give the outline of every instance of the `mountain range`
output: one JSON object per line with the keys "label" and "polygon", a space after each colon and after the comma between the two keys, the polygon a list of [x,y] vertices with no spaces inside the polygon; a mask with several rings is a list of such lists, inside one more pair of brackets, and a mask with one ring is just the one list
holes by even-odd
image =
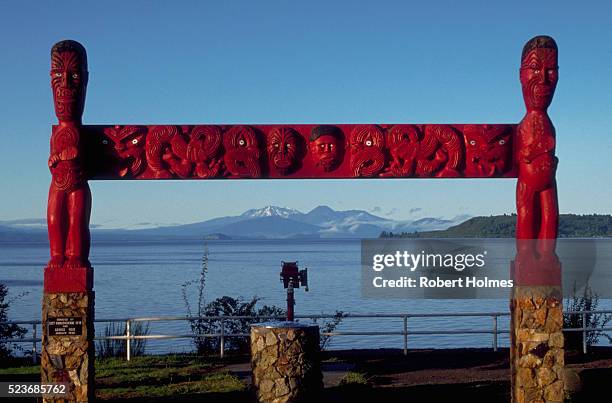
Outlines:
{"label": "mountain range", "polygon": [[[112,237],[114,239],[161,238],[176,237],[187,238],[232,239],[324,238],[376,238],[384,231],[392,231],[396,233],[442,230],[465,221],[470,216],[459,216],[452,219],[435,218],[431,217],[414,220],[399,221],[377,216],[362,210],[351,210],[339,211],[326,206],[319,206],[306,213],[290,208],[274,206],[268,206],[258,209],[250,209],[239,215],[222,217],[189,224],[163,226],[141,229],[105,229],[92,225],[92,237],[96,239]],[[0,221],[0,240],[12,241],[39,240],[46,239],[46,221],[42,219],[22,219],[9,221]]]}

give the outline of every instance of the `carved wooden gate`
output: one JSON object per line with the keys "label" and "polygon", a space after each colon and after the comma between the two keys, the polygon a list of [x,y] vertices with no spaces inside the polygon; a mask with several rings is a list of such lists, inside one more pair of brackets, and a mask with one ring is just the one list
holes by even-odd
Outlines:
{"label": "carved wooden gate", "polygon": [[[86,50],[77,42],[68,40],[57,43],[51,50],[51,81],[58,124],[53,126],[48,164],[52,174],[48,205],[48,223],[51,258],[44,271],[43,320],[46,324],[59,318],[75,318],[82,324],[73,335],[61,336],[50,334],[46,325],[43,340],[42,367],[43,382],[65,381],[71,384],[71,400],[93,399],[93,270],[89,261],[91,195],[87,180],[204,179],[208,180],[257,179],[457,178],[517,178],[517,258],[513,266],[519,287],[546,286],[557,287],[560,267],[554,253],[558,222],[556,183],[555,130],[547,114],[558,80],[557,47],[552,37],[540,36],[527,41],[521,57],[520,80],[527,112],[520,124],[362,124],[206,125],[196,124],[174,125],[83,125],[81,121],[88,79]],[[552,383],[557,388],[561,377],[543,386],[514,382],[513,400],[535,395],[548,399]],[[536,301],[532,292],[513,299],[512,305],[519,322],[513,321],[513,345],[535,343],[532,339],[517,340],[522,323],[524,300]],[[539,368],[522,368],[519,363],[521,357],[531,354],[530,349],[513,349],[513,380],[528,369],[534,378]],[[561,310],[560,299],[549,295],[545,302],[550,310]],[[533,331],[557,334],[561,331],[555,326]],[[555,370],[562,360],[547,366]]]}

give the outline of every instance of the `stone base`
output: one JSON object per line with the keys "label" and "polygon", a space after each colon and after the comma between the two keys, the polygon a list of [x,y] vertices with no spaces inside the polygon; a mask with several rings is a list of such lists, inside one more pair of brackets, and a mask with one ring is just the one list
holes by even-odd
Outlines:
{"label": "stone base", "polygon": [[510,304],[511,312],[511,326],[510,331],[511,343],[510,354],[512,382],[512,403],[535,403],[564,402],[564,351],[562,293],[561,287],[553,286],[544,286],[522,287],[513,288],[513,296]]}
{"label": "stone base", "polygon": [[[68,383],[68,394],[61,397],[44,397],[43,402],[85,402],[94,401],[94,363],[95,357],[94,340],[94,291],[84,293],[44,293],[42,307],[43,334],[42,339],[41,368],[41,383]],[[77,335],[50,335],[49,323],[55,318],[67,318],[70,317],[82,318],[82,325],[75,328]]]}
{"label": "stone base", "polygon": [[320,361],[319,327],[291,322],[272,322],[251,325],[251,344],[253,379],[253,386],[259,402],[273,402],[277,403],[292,402],[309,402],[314,400],[323,388]]}

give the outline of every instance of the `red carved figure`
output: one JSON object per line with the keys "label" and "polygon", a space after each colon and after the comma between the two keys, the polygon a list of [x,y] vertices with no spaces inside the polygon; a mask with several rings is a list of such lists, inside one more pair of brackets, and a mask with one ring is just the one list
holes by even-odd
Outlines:
{"label": "red carved figure", "polygon": [[448,125],[427,125],[425,128],[425,134],[420,146],[416,170],[417,175],[423,177],[456,177],[460,176],[459,168],[463,160],[462,140],[454,128]]}
{"label": "red carved figure", "polygon": [[[324,177],[329,178],[450,177],[517,177],[517,160],[514,156],[518,125],[480,124],[451,125],[445,124],[419,125],[409,124],[284,125],[102,125],[80,126],[79,133],[87,140],[84,150],[88,179],[136,179],[140,180],[161,179],[281,178],[294,179]],[[350,159],[346,162],[344,157],[348,151]]]}
{"label": "red carved figure", "polygon": [[329,172],[335,170],[339,166],[342,161],[344,153],[344,137],[342,131],[335,126],[325,125],[321,125],[314,128],[311,133],[309,146],[310,152],[314,165],[325,172]]}
{"label": "red carved figure", "polygon": [[511,155],[511,131],[509,127],[497,125],[465,125],[463,128],[466,152],[466,162],[465,175],[469,177],[491,177],[498,176],[506,172],[509,167],[509,162]]}
{"label": "red carved figure", "polygon": [[419,154],[421,137],[420,132],[418,127],[414,125],[394,125],[387,133],[387,142],[391,159],[389,167],[381,176],[402,177],[414,176],[417,156]]}
{"label": "red carved figure", "polygon": [[114,149],[121,162],[118,173],[120,177],[136,177],[142,173],[146,167],[145,147],[145,132],[141,127],[127,125],[129,126],[117,126],[106,128],[104,130],[105,135],[111,139],[114,145]]}
{"label": "red carved figure", "polygon": [[358,177],[370,177],[377,176],[383,169],[385,165],[385,161],[384,146],[385,146],[384,135],[381,129],[375,125],[359,125],[354,128],[351,134],[351,168],[353,176]]}
{"label": "red carved figure", "polygon": [[272,130],[267,139],[268,143],[267,148],[268,154],[274,168],[282,175],[286,175],[292,172],[297,167],[299,156],[300,136],[294,129],[287,127],[282,127]]}
{"label": "red carved figure", "polygon": [[166,179],[171,178],[175,175],[182,178],[186,178],[190,176],[193,167],[187,156],[188,141],[184,137],[180,130],[177,126],[165,125],[161,125],[152,127],[146,138],[146,152],[147,162],[149,166],[154,173],[154,178],[159,179]]}
{"label": "red carved figure", "polygon": [[520,80],[527,113],[518,126],[515,156],[518,169],[517,194],[517,220],[516,233],[517,239],[553,239],[557,238],[558,220],[558,210],[556,176],[557,159],[555,155],[555,129],[546,111],[552,100],[558,79],[557,46],[554,40],[547,36],[538,36],[527,42],[522,53],[520,72]]}
{"label": "red carved figure", "polygon": [[190,139],[187,148],[188,160],[195,164],[195,173],[198,178],[213,178],[218,176],[222,169],[222,159],[218,157],[221,147],[222,137],[220,128],[216,126],[196,126],[191,130]]}
{"label": "red carved figure", "polygon": [[234,126],[225,133],[224,141],[225,153],[224,157],[225,165],[231,176],[235,178],[259,178],[262,174],[260,157],[261,155],[255,131],[251,128],[247,126]]}
{"label": "red carved figure", "polygon": [[56,43],[51,50],[51,82],[55,111],[60,124],[54,128],[51,138],[48,165],[52,176],[52,180],[49,191],[47,216],[51,258],[47,268],[56,269],[61,267],[72,268],[86,268],[90,266],[88,259],[90,242],[89,225],[91,206],[91,195],[83,165],[80,134],[82,117],[88,77],[86,52],[82,45],[74,41],[67,40]]}

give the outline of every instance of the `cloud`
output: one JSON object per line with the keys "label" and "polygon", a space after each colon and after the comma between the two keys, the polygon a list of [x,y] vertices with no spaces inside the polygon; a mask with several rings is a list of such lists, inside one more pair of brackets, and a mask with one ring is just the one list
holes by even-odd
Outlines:
{"label": "cloud", "polygon": [[376,213],[380,213],[382,210],[383,209],[379,206],[375,206],[369,210],[371,211],[369,212]]}
{"label": "cloud", "polygon": [[391,216],[397,213],[398,211],[398,209],[397,208],[393,208],[389,210],[384,214],[387,216]]}
{"label": "cloud", "polygon": [[413,214],[423,211],[423,209],[418,207],[414,208],[412,208],[409,210],[409,214]]}

